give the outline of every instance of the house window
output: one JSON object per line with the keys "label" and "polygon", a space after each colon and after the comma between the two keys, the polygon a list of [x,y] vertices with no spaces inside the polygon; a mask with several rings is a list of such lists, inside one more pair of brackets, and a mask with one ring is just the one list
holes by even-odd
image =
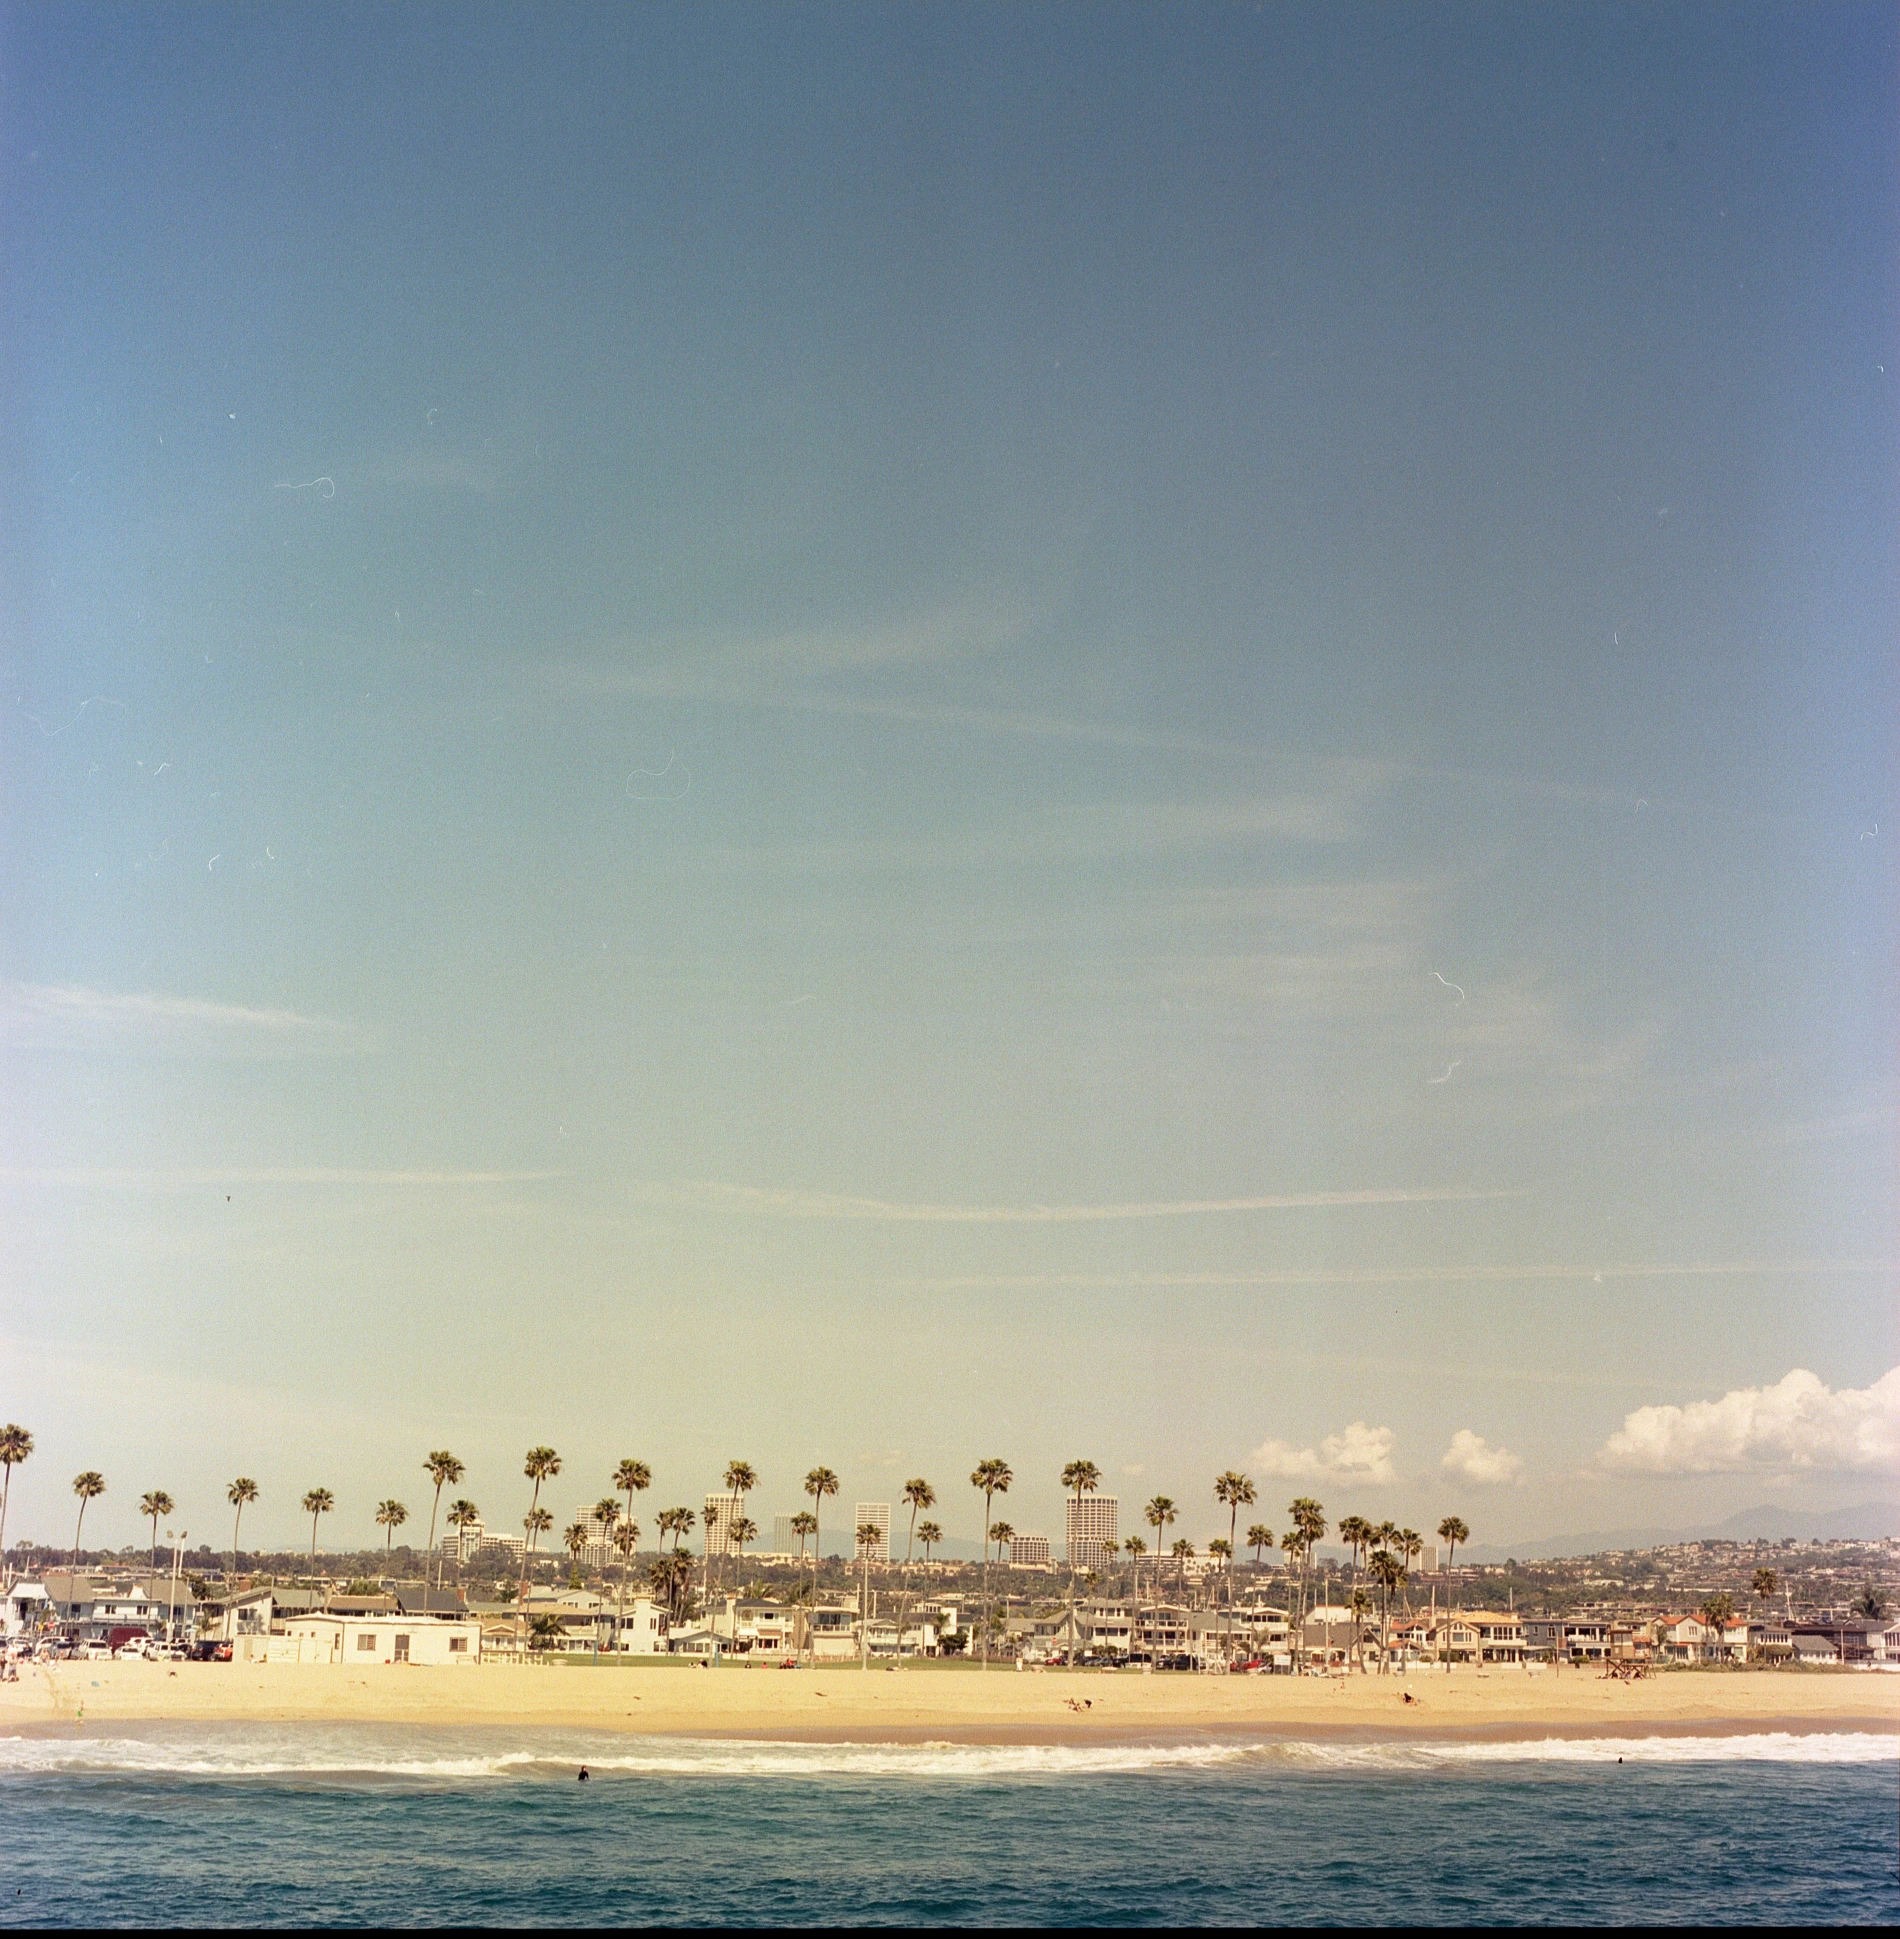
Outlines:
{"label": "house window", "polygon": [[360,1632],[357,1639],[357,1647],[360,1652],[374,1652],[377,1646],[377,1639],[375,1634],[371,1632]]}
{"label": "house window", "polygon": [[467,1636],[453,1636],[448,1640],[449,1653],[467,1653],[468,1640]]}

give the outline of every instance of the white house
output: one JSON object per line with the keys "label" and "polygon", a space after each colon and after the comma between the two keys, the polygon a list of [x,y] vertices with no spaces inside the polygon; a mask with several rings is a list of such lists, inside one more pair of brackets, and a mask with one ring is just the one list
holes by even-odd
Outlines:
{"label": "white house", "polygon": [[650,1596],[641,1595],[633,1598],[620,1617],[616,1647],[620,1653],[655,1655],[668,1653],[668,1618],[663,1607]]}
{"label": "white house", "polygon": [[311,1613],[289,1617],[269,1640],[267,1661],[361,1665],[410,1663],[429,1666],[454,1666],[479,1660],[482,1628],[478,1620],[396,1615],[357,1616]]}

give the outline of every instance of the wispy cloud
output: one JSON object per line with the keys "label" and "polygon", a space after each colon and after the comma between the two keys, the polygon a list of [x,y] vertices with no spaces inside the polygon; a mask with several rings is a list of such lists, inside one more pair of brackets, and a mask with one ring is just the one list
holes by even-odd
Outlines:
{"label": "wispy cloud", "polygon": [[558,1171],[505,1171],[299,1167],[178,1168],[0,1167],[0,1183],[42,1186],[66,1186],[113,1190],[174,1190],[254,1185],[374,1187],[465,1187],[532,1182],[562,1176]]}
{"label": "wispy cloud", "polygon": [[1900,1367],[1895,1367],[1866,1389],[1832,1390],[1807,1369],[1794,1369],[1771,1387],[1734,1389],[1715,1400],[1648,1406],[1632,1411],[1596,1456],[1596,1467],[1611,1472],[1642,1474],[1696,1474],[1756,1470],[1887,1470],[1900,1468]]}
{"label": "wispy cloud", "polygon": [[1189,1200],[1070,1205],[991,1206],[893,1202],[870,1198],[759,1188],[710,1181],[684,1181],[676,1183],[646,1182],[636,1188],[644,1200],[775,1218],[959,1224],[1051,1224],[1149,1219],[1306,1208],[1385,1205],[1502,1198],[1516,1193],[1452,1189],[1371,1189]]}
{"label": "wispy cloud", "polygon": [[349,1024],[281,1009],[239,1006],[158,994],[111,992],[83,986],[54,986],[9,982],[0,985],[0,1046],[27,1049],[124,1052],[151,1055],[262,1058],[346,1053],[363,1047],[362,1033]]}
{"label": "wispy cloud", "polygon": [[935,699],[847,692],[789,684],[769,666],[746,679],[716,665],[611,668],[571,664],[554,669],[535,667],[532,673],[569,693],[697,701],[719,705],[816,714],[1021,738],[1060,741],[1149,752],[1254,754],[1257,750],[1223,746],[1203,736],[1100,721],[1081,720],[1037,710],[969,706]]}
{"label": "wispy cloud", "polygon": [[987,655],[1014,645],[1028,633],[1036,616],[1028,603],[997,593],[877,621],[703,637],[686,646],[685,665],[769,670],[792,676],[816,676],[874,668],[916,666]]}
{"label": "wispy cloud", "polygon": [[1249,796],[1210,802],[1129,802],[1094,804],[1015,823],[928,838],[806,842],[694,848],[675,865],[681,870],[832,875],[1020,868],[1221,849],[1246,849],[1290,843],[1313,844],[1345,840],[1354,832],[1353,799],[1341,791],[1313,790]]}

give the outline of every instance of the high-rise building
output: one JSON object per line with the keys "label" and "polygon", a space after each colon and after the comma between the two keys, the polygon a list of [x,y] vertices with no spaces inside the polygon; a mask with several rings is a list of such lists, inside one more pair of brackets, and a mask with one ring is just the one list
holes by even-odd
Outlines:
{"label": "high-rise building", "polygon": [[450,1528],[441,1540],[440,1553],[447,1560],[457,1562],[473,1558],[487,1539],[485,1525],[477,1519],[460,1527]]}
{"label": "high-rise building", "polygon": [[702,1523],[705,1533],[705,1550],[711,1555],[720,1556],[733,1552],[735,1545],[731,1536],[731,1526],[744,1512],[744,1498],[736,1493],[709,1493],[703,1498]]}
{"label": "high-rise building", "polygon": [[802,1541],[794,1525],[799,1511],[774,1514],[773,1521],[772,1546],[773,1553],[797,1557],[802,1550],[808,1555],[810,1551],[809,1536]]}
{"label": "high-rise building", "polygon": [[577,1523],[587,1530],[587,1539],[580,1552],[580,1561],[584,1566],[603,1569],[621,1558],[611,1539],[614,1524],[602,1518],[590,1504],[574,1510],[569,1523],[561,1527]]}
{"label": "high-rise building", "polygon": [[1067,1558],[1074,1566],[1099,1570],[1105,1559],[1105,1545],[1118,1539],[1118,1497],[1094,1493],[1078,1499],[1072,1495],[1065,1500],[1065,1539]]}
{"label": "high-rise building", "polygon": [[1009,1546],[1009,1559],[1012,1566],[1048,1567],[1051,1562],[1051,1544],[1048,1536],[1035,1534],[1020,1534],[1012,1537]]}
{"label": "high-rise building", "polygon": [[857,1530],[868,1525],[879,1529],[879,1540],[870,1550],[870,1560],[878,1562],[888,1562],[890,1558],[891,1503],[886,1502],[860,1502],[855,1504],[852,1531],[854,1557],[861,1553],[856,1546]]}

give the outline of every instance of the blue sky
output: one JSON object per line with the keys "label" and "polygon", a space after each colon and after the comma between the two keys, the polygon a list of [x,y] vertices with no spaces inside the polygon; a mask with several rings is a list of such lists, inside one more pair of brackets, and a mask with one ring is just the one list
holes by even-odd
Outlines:
{"label": "blue sky", "polygon": [[4,445],[0,1412],[37,1433],[8,1530],[57,1539],[79,1466],[108,1473],[88,1529],[131,1540],[136,1493],[162,1485],[214,1530],[230,1474],[261,1479],[258,1533],[296,1539],[295,1496],[330,1485],[343,1540],[446,1443],[493,1522],[519,1519],[519,1449],[552,1440],[586,1500],[627,1452],[688,1501],[743,1455],[771,1512],[819,1460],[869,1499],[922,1472],[976,1532],[963,1475],[989,1452],[1017,1465],[1016,1526],[1059,1528],[1059,1466],[1087,1454],[1124,1496],[1200,1501],[1230,1464],[1281,1493],[1509,1536],[1890,1497],[1900,1438],[1894,1287],[1894,25],[1881,8],[1533,9],[148,11],[16,7],[5,14]]}

